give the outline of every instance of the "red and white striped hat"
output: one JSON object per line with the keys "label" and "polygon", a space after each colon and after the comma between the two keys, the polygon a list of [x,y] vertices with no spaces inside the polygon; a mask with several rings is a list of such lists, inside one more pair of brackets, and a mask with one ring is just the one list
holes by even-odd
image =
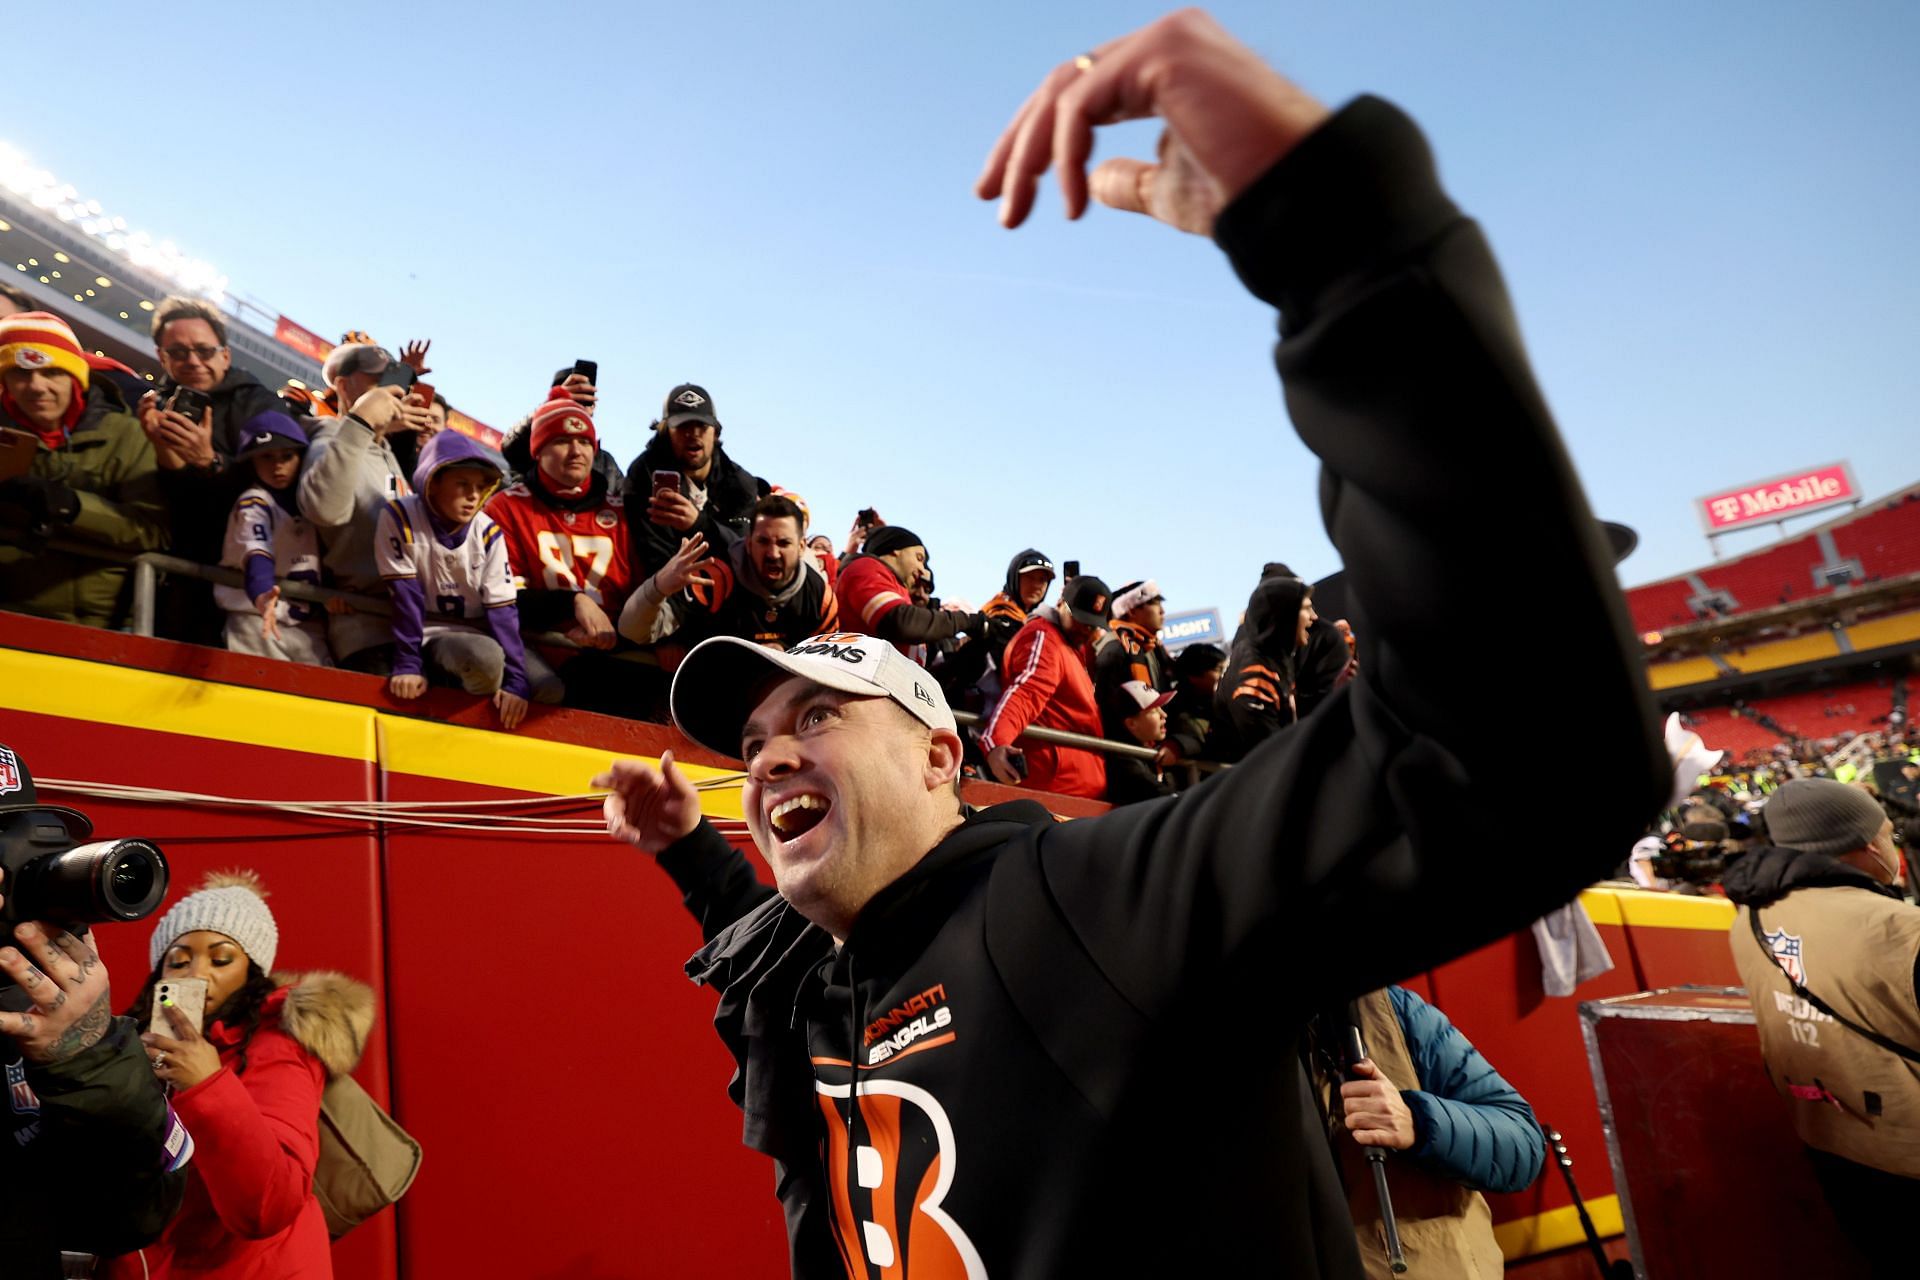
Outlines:
{"label": "red and white striped hat", "polygon": [[546,444],[563,437],[582,437],[597,449],[597,434],[588,409],[577,401],[563,386],[550,389],[549,398],[532,414],[530,436],[530,455],[536,459]]}
{"label": "red and white striped hat", "polygon": [[57,369],[70,375],[83,391],[89,387],[91,371],[84,352],[74,333],[64,321],[49,313],[31,311],[17,313],[0,319],[0,369]]}

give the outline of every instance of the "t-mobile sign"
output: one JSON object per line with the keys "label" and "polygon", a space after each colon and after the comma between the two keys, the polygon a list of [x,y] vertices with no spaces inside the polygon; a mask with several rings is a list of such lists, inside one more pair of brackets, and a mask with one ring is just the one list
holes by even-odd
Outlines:
{"label": "t-mobile sign", "polygon": [[1217,608],[1181,612],[1167,615],[1160,633],[1161,640],[1169,652],[1176,652],[1189,645],[1203,642],[1223,646],[1225,642],[1221,616]]}
{"label": "t-mobile sign", "polygon": [[1859,492],[1849,463],[1839,462],[1779,476],[1733,490],[1701,497],[1695,501],[1707,533],[1716,534],[1859,500]]}

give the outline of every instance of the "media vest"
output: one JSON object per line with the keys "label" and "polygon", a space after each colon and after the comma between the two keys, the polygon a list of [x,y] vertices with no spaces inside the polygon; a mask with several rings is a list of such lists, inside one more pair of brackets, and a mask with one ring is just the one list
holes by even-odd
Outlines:
{"label": "media vest", "polygon": [[1866,888],[1805,887],[1759,909],[1760,926],[1774,955],[1765,954],[1755,940],[1743,905],[1729,934],[1733,956],[1754,1008],[1763,1056],[1774,1087],[1790,1100],[1795,1128],[1807,1146],[1889,1173],[1920,1179],[1920,1069],[1827,1017],[1796,997],[1774,957],[1786,962],[1802,985],[1843,1016],[1897,1042],[1920,1051],[1920,1004],[1916,1004],[1915,963],[1920,954],[1920,909]]}

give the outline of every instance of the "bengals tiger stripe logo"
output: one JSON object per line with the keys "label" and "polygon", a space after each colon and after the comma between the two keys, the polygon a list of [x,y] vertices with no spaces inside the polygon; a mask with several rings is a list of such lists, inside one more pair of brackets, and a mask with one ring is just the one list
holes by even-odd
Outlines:
{"label": "bengals tiger stripe logo", "polygon": [[986,1280],[985,1263],[964,1230],[941,1206],[956,1175],[957,1155],[952,1125],[938,1101],[926,1090],[899,1080],[862,1080],[854,1109],[854,1133],[849,1137],[846,1105],[850,1086],[816,1081],[817,1098],[826,1122],[826,1149],[835,1239],[850,1278],[862,1280]]}

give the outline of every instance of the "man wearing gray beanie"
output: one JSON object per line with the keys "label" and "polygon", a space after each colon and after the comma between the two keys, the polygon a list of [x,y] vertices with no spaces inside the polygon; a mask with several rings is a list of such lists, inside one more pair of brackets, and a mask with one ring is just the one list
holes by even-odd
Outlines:
{"label": "man wearing gray beanie", "polygon": [[[1729,941],[1752,1004],[1769,1077],[1791,1106],[1794,1123],[1837,1220],[1881,1275],[1910,1275],[1912,1263],[1898,1227],[1920,1213],[1920,912],[1900,895],[1904,868],[1891,823],[1876,800],[1861,788],[1827,779],[1795,779],[1778,789],[1762,810],[1771,847],[1751,851],[1730,865],[1722,885],[1739,910]],[[1800,994],[1804,990],[1839,1017],[1830,1016]]]}

